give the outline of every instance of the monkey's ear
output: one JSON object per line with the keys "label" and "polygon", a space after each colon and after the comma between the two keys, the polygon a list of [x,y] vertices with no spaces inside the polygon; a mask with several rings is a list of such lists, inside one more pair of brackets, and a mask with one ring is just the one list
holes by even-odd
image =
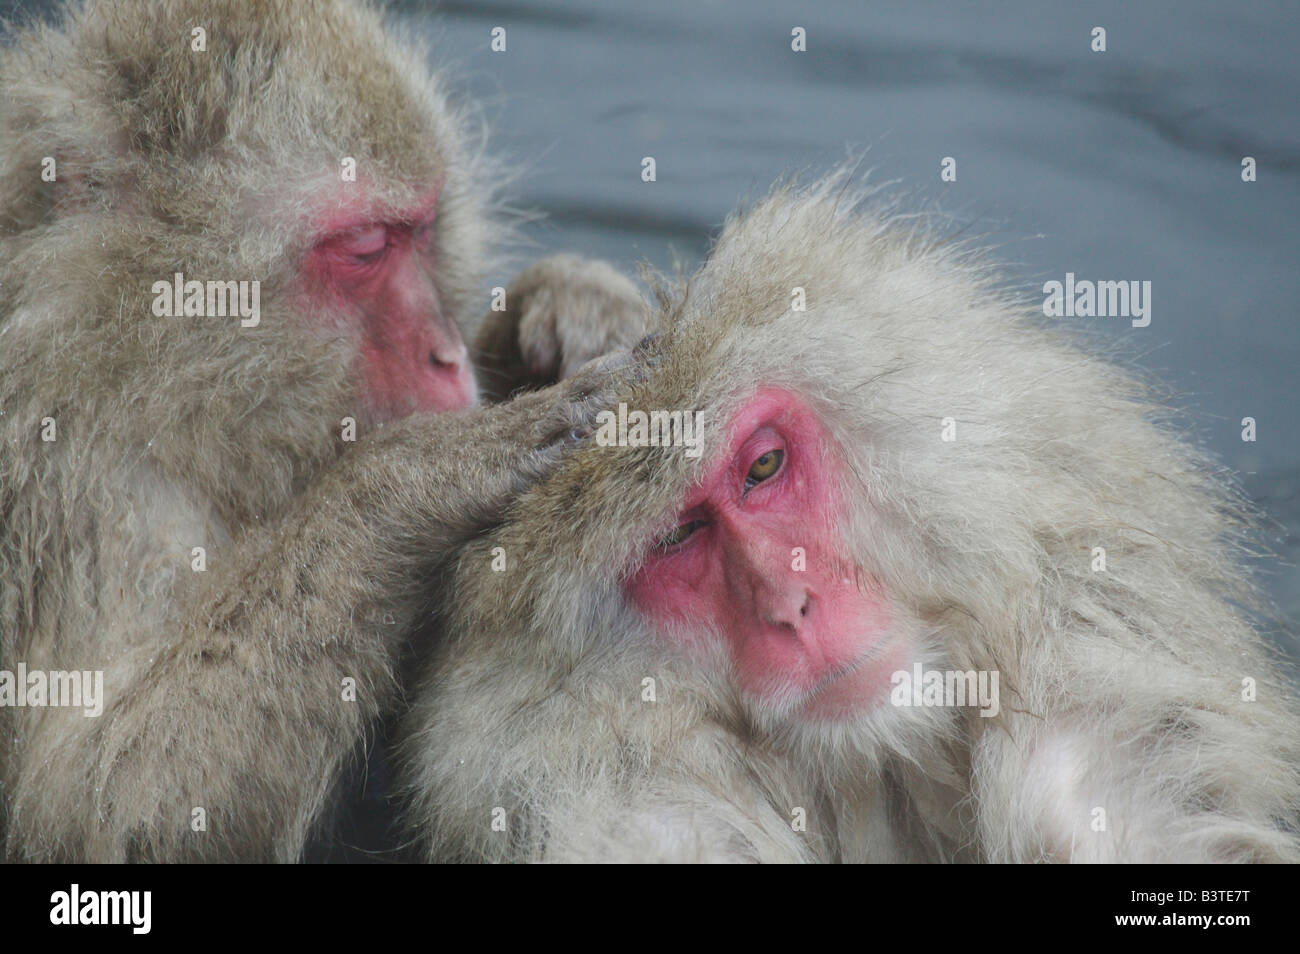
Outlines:
{"label": "monkey's ear", "polygon": [[72,153],[55,159],[55,179],[51,182],[42,182],[49,194],[49,213],[58,218],[69,216],[88,211],[104,202],[108,196],[92,172],[89,158],[82,154]]}
{"label": "monkey's ear", "polygon": [[0,172],[0,231],[12,234],[27,230],[49,219],[78,214],[102,203],[104,196],[92,181],[87,157],[76,153],[63,155],[32,155],[11,158]]}
{"label": "monkey's ear", "polygon": [[[94,154],[111,145],[111,136],[91,137],[86,110],[78,110],[69,92],[32,81],[17,85],[7,109],[0,118],[0,231],[10,234],[23,232],[58,214],[59,207],[85,208],[90,194],[87,174],[92,166]],[[6,75],[0,83],[12,77]]]}
{"label": "monkey's ear", "polygon": [[31,162],[24,162],[11,153],[7,156],[0,156],[0,234],[15,234],[32,228],[49,213],[52,203],[52,194],[47,183],[42,182],[38,167]]}

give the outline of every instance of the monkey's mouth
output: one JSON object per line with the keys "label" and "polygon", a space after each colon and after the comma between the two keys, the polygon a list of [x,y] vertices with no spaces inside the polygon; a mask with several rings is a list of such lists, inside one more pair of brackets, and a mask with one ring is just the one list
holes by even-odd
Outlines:
{"label": "monkey's mouth", "polygon": [[820,679],[808,693],[799,708],[801,714],[825,721],[841,721],[850,719],[888,699],[891,674],[904,667],[907,660],[906,646],[900,637],[891,637],[871,647],[853,661],[838,667]]}

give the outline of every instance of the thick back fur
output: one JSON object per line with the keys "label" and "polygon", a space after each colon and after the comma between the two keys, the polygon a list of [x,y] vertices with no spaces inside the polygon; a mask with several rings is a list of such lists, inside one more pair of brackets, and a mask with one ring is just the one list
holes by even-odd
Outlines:
{"label": "thick back fur", "polygon": [[[433,857],[519,860],[732,858],[770,860],[1295,860],[1300,799],[1300,728],[1293,691],[1248,618],[1252,590],[1238,562],[1245,522],[1210,461],[1177,434],[1134,376],[1088,353],[1001,291],[984,261],[896,217],[840,174],[807,189],[783,188],[728,223],[703,269],[664,297],[661,333],[644,375],[616,399],[641,410],[703,410],[718,427],[760,383],[804,394],[839,443],[851,516],[843,533],[858,565],[881,582],[901,624],[911,628],[927,665],[1001,673],[1001,715],[883,707],[841,731],[790,729],[778,714],[752,711],[731,691],[727,660],[685,659],[628,607],[619,587],[652,542],[673,526],[676,507],[711,462],[709,446],[697,461],[675,448],[589,447],[516,503],[511,520],[464,552],[449,613],[452,636],[434,660],[413,714],[405,757],[413,823]],[[508,572],[489,571],[495,546],[506,548]],[[790,310],[793,288],[807,289],[807,312]],[[808,832],[791,831],[794,808],[808,811]],[[1105,547],[1108,569],[1094,573],[1091,550]],[[1242,701],[1244,677],[1258,682],[1258,701]],[[941,441],[942,419],[955,418],[957,440]],[[1093,808],[1106,809],[1107,830],[1092,831]],[[655,679],[657,702],[642,701],[645,678]],[[491,827],[496,807],[504,808],[505,832]]]}
{"label": "thick back fur", "polygon": [[[406,208],[429,183],[446,180],[440,197],[436,279],[444,312],[463,325],[482,286],[493,231],[478,163],[438,85],[420,66],[425,56],[384,32],[378,12],[364,3],[278,1],[212,4],[201,0],[104,1],[70,8],[62,25],[20,31],[0,54],[0,495],[0,667],[107,669],[106,695],[119,701],[126,686],[142,680],[178,632],[192,546],[217,548],[284,515],[297,494],[339,456],[338,425],[344,415],[361,416],[351,369],[356,343],[295,322],[296,279],[317,222],[354,191],[380,210]],[[0,709],[0,784],[11,857],[129,857],[134,835],[103,820],[139,811],[141,857],[175,857],[150,813],[161,800],[186,798],[179,775],[205,778],[213,804],[248,804],[247,818],[296,787],[295,773],[337,757],[304,743],[273,775],[222,781],[207,768],[178,759],[175,777],[131,777],[104,740],[109,729],[76,711]],[[123,752],[137,751],[132,730],[190,732],[215,759],[233,735],[236,707],[263,706],[268,734],[311,711],[273,669],[250,698],[231,693],[213,707],[140,708],[118,737]],[[178,271],[188,279],[261,281],[261,324],[250,330],[227,318],[151,318],[152,284]],[[290,833],[255,830],[247,843],[226,832],[209,841],[236,855],[293,857],[325,791],[317,784],[274,820]],[[224,756],[257,765],[258,736],[231,742]],[[340,182],[340,159],[357,159],[358,182]],[[45,156],[57,159],[57,183],[40,181]],[[189,49],[194,26],[207,32],[207,52]],[[58,440],[39,440],[45,417],[56,420]],[[382,683],[384,663],[371,652],[374,679]],[[246,580],[247,604],[259,589]]]}

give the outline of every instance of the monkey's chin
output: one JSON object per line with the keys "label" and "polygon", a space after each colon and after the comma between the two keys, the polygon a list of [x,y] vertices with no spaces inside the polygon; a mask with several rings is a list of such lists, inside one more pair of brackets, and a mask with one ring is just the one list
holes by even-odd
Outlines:
{"label": "monkey's chin", "polygon": [[831,677],[819,684],[796,711],[801,719],[826,723],[848,722],[869,710],[883,704],[888,700],[892,674],[910,663],[907,642],[900,636],[895,636],[865,655],[856,663],[841,673]]}

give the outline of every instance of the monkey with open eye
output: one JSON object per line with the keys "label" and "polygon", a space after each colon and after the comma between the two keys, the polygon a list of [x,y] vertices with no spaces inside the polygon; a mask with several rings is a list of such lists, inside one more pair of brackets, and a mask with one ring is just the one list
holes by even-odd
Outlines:
{"label": "monkey with open eye", "polygon": [[[565,256],[536,263],[507,288],[506,307],[475,328],[500,265],[493,174],[419,51],[396,40],[372,5],[362,2],[97,0],[68,7],[60,24],[18,29],[0,53],[0,670],[103,672],[102,712],[89,719],[77,708],[0,706],[0,852],[10,860],[295,860],[332,809],[340,777],[399,703],[400,663],[444,558],[579,443],[607,374],[575,369],[641,338],[649,315],[634,285],[607,266]],[[508,403],[485,407],[479,397],[501,398],[532,388]]]}
{"label": "monkey with open eye", "polygon": [[443,642],[432,648],[402,736],[400,761],[410,829],[433,861],[1142,861],[1295,861],[1300,854],[1300,730],[1295,691],[1246,614],[1253,590],[1239,563],[1245,518],[1199,452],[1168,427],[1131,374],[1091,355],[995,287],[990,269],[933,235],[879,211],[844,173],[805,188],[786,186],[728,224],[699,273],[661,294],[660,336],[642,349],[645,374],[609,399],[594,440],[521,494],[502,523],[462,547],[442,605]]}

